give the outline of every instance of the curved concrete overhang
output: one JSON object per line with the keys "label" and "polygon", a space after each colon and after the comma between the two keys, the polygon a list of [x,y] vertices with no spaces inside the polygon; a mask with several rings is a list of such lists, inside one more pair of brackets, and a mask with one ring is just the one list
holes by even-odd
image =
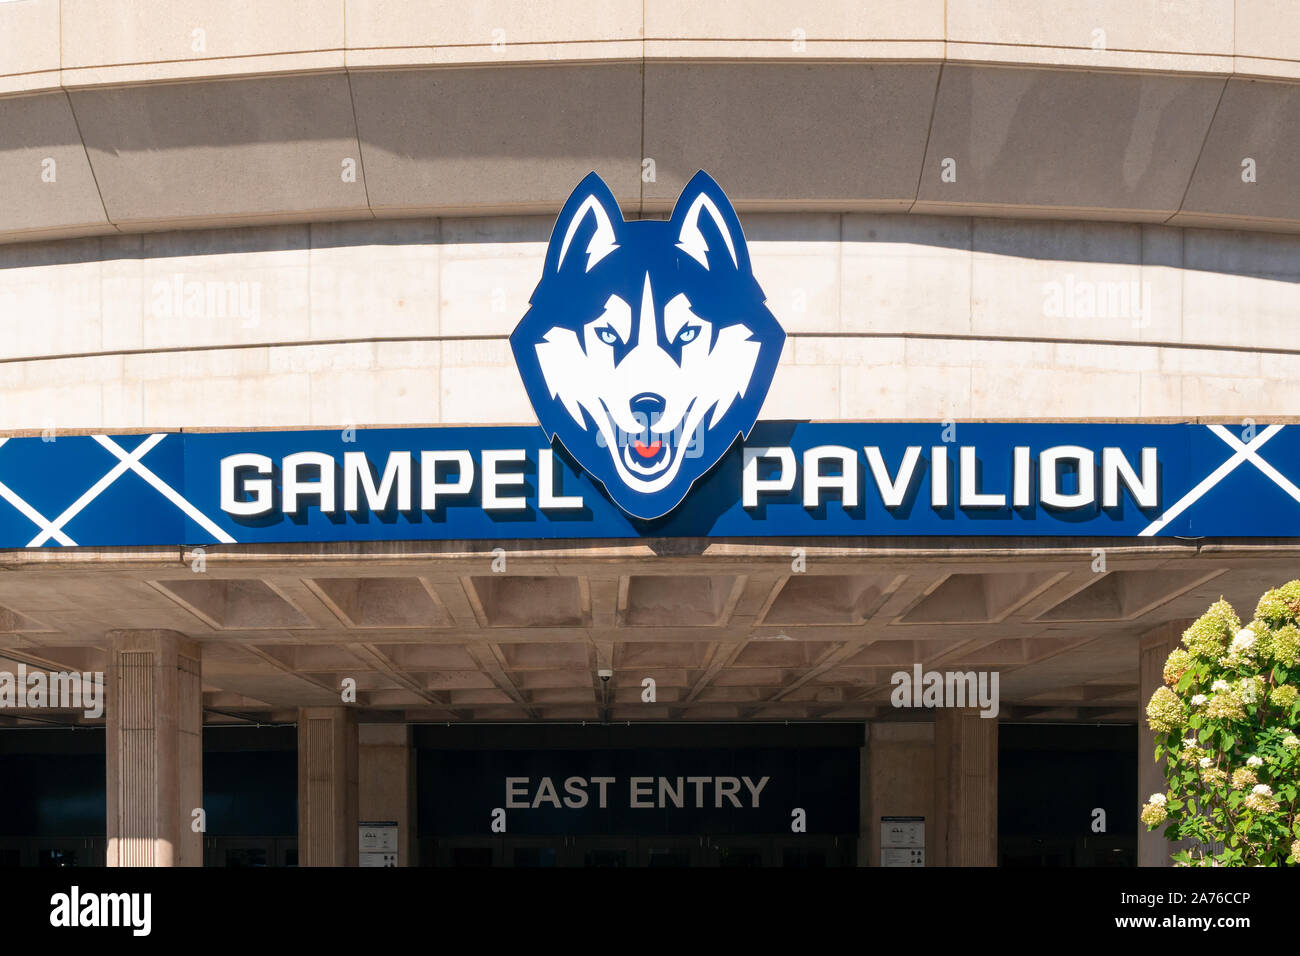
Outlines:
{"label": "curved concrete overhang", "polygon": [[[558,12],[516,0],[475,4],[472,10],[418,0],[267,0],[214,4],[190,0],[8,0],[0,9],[0,242],[232,225],[414,216],[553,212],[586,170],[598,169],[631,215],[662,212],[696,168],[708,168],[743,210],[820,210],[1089,219],[1300,232],[1300,194],[1292,160],[1300,145],[1300,25],[1285,0],[1204,0],[1175,4],[1099,2],[1068,10],[1034,3],[922,0],[865,6],[844,0],[795,11],[773,2],[696,5],[682,0],[575,2]],[[1242,181],[1245,160],[1253,160],[1254,182]]]}

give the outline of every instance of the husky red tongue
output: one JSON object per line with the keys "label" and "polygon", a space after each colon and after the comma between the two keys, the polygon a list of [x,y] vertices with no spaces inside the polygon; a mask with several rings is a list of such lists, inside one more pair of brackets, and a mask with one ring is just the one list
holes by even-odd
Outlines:
{"label": "husky red tongue", "polygon": [[659,440],[655,440],[652,444],[648,446],[638,439],[634,443],[634,449],[640,457],[647,458],[653,457],[660,451],[662,444]]}

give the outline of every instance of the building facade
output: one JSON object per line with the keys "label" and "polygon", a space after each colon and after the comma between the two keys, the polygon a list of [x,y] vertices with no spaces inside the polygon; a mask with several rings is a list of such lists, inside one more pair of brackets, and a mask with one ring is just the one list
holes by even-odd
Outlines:
{"label": "building facade", "polygon": [[[1162,786],[1141,712],[1183,627],[1222,595],[1247,619],[1260,593],[1298,575],[1291,425],[1299,409],[1300,25],[1285,0],[1089,3],[1052,11],[1032,2],[770,3],[605,2],[448,4],[397,0],[10,0],[0,3],[0,491],[0,668],[102,676],[102,711],[26,700],[0,708],[0,763],[32,782],[10,795],[0,861],[124,865],[832,865],[1161,864],[1168,850],[1135,824],[1140,798]],[[678,503],[636,515],[537,409],[591,373],[567,366],[532,393],[511,338],[574,236],[584,283],[606,248],[580,185],[593,170],[609,188],[615,248],[634,252],[621,220],[679,224],[662,262],[744,263],[781,331],[771,368],[710,408],[765,391],[759,410]],[[973,698],[933,705],[898,695],[931,673],[972,675]],[[389,501],[392,455],[395,488],[462,488],[464,511]],[[649,294],[618,299],[652,326],[671,310]],[[441,472],[428,451],[464,452],[475,471]],[[683,210],[701,169],[723,192]],[[242,511],[263,478],[276,506]],[[903,481],[910,448],[929,477]],[[328,456],[302,475],[293,454]]]}

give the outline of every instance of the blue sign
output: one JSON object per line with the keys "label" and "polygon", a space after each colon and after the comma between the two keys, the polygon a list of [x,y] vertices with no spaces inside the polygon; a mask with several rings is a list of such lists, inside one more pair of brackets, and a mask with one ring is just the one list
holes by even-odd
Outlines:
{"label": "blue sign", "polygon": [[634,518],[657,519],[674,509],[738,438],[750,433],[766,395],[786,338],[751,271],[747,244],[734,209],[716,182],[700,170],[685,187],[669,220],[625,222],[609,189],[596,173],[590,173],[569,196],[551,235],[543,272],[526,312],[510,339],[525,388],[547,438],[556,438],[617,505]]}
{"label": "blue sign", "polygon": [[0,439],[0,548],[344,541],[634,538],[639,537],[778,537],[935,535],[1300,537],[1300,427],[1113,424],[895,424],[770,421],[756,424],[746,440],[736,439],[675,509],[651,520],[631,516],[599,477],[594,477],[536,426],[78,436]]}

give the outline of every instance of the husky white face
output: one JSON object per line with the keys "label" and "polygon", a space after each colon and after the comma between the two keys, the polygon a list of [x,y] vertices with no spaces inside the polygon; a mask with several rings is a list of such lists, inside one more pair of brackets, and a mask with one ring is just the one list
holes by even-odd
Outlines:
{"label": "husky white face", "polygon": [[[602,313],[577,330],[553,328],[537,347],[538,360],[550,391],[579,426],[584,424],[583,410],[598,430],[622,482],[642,493],[660,492],[674,480],[685,457],[698,454],[706,430],[716,427],[738,398],[742,397],[753,375],[760,350],[748,327],[738,324],[715,330],[712,323],[693,312],[689,298],[681,291],[657,309],[651,277],[646,274],[641,302],[633,304],[611,294]],[[662,334],[655,314],[662,311]]]}
{"label": "husky white face", "polygon": [[650,519],[666,513],[755,421],[785,336],[763,303],[763,295],[751,273],[746,245],[730,203],[707,175],[700,172],[686,188],[670,221],[624,222],[604,183],[592,173],[569,199],[552,236],[544,276],[510,341],[539,420],[631,515]]}

